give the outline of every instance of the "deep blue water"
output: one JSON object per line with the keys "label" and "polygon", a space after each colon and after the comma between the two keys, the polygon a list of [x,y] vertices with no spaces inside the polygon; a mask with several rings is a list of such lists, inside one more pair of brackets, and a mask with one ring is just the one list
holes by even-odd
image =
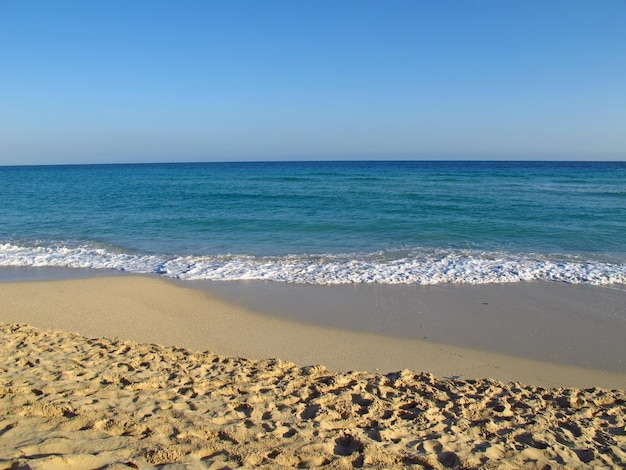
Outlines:
{"label": "deep blue water", "polygon": [[183,279],[263,279],[320,283],[355,282],[416,283],[465,282],[469,283],[506,282],[540,279],[599,284],[626,283],[626,163],[496,162],[274,162],[270,163],[233,163],[0,167],[0,266],[61,266],[117,269],[135,272],[151,272]]}

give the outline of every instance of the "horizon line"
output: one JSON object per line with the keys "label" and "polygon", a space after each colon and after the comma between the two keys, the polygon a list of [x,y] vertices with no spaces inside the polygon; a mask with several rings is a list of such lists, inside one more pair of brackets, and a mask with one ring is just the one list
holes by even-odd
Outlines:
{"label": "horizon line", "polygon": [[215,160],[201,161],[197,160],[183,161],[123,162],[98,162],[76,163],[41,163],[19,164],[0,164],[0,168],[53,167],[92,166],[137,166],[160,165],[195,165],[218,164],[283,164],[287,163],[294,164],[329,163],[524,163],[528,164],[539,163],[626,163],[626,159],[622,160],[592,160],[538,159],[320,159],[288,160],[243,160]]}

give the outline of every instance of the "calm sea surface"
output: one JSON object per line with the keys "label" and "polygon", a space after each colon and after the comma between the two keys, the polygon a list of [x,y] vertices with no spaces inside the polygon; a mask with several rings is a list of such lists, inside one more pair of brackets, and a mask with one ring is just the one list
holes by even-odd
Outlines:
{"label": "calm sea surface", "polygon": [[541,279],[586,284],[626,283],[626,163],[450,162],[275,162],[271,163],[237,163],[0,167],[0,266],[55,266],[147,272],[182,279],[261,279],[303,283],[386,283],[390,284],[495,283]]}

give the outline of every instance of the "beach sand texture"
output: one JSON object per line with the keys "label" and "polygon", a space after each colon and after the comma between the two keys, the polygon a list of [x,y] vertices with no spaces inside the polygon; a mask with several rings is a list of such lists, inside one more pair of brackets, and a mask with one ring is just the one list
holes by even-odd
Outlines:
{"label": "beach sand texture", "polygon": [[[440,369],[437,375],[405,369],[398,372],[348,372],[346,367],[363,350],[357,340],[368,341],[377,354],[393,354],[383,340],[370,335],[329,330],[253,315],[206,297],[203,293],[151,278],[119,277],[102,279],[0,284],[0,468],[236,468],[351,467],[396,468],[624,468],[626,464],[626,398],[624,375],[559,366],[440,346],[389,339],[402,361],[401,349],[411,346],[410,355],[424,353],[423,370]],[[270,342],[296,335],[301,329],[323,350],[336,343],[339,358],[333,371],[304,360],[321,354],[309,351],[298,364],[268,357],[266,353],[277,351]],[[504,377],[516,374],[534,378],[531,385],[482,378],[493,372]],[[537,385],[543,376],[552,376],[552,383],[571,379],[587,388]],[[354,357],[336,341],[356,341]],[[202,351],[200,345],[213,342],[220,354]],[[438,353],[448,362],[457,359],[457,364],[437,365]],[[258,359],[241,359],[233,350],[243,351]],[[463,373],[463,380],[444,374],[457,369]],[[285,352],[300,350],[298,336]],[[588,386],[586,382],[603,383],[605,388]]]}
{"label": "beach sand texture", "polygon": [[400,468],[411,464],[428,468],[543,468],[547,465],[556,466],[620,468],[626,465],[626,394],[619,390],[532,387],[489,380],[440,380],[427,373],[416,374],[407,370],[385,375],[359,372],[331,373],[321,366],[300,367],[280,360],[259,361],[195,352],[186,349],[105,339],[91,339],[74,334],[42,330],[19,324],[4,324],[0,327],[2,382],[0,389],[0,462],[7,468],[99,468],[110,466],[141,468],[171,464],[213,468],[252,467],[359,467]]}

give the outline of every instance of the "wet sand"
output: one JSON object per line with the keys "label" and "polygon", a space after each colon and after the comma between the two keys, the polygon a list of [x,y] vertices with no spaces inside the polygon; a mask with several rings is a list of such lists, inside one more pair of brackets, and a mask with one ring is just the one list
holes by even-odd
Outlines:
{"label": "wet sand", "polygon": [[[39,327],[78,333],[94,337],[117,337],[134,341],[181,347],[227,355],[263,359],[276,357],[303,365],[322,364],[334,371],[361,370],[371,372],[390,372],[406,369],[429,372],[441,377],[493,378],[505,381],[518,381],[539,386],[594,386],[626,388],[626,372],[605,367],[588,367],[555,361],[531,359],[495,351],[436,342],[431,339],[398,338],[372,332],[356,331],[363,323],[355,321],[348,309],[346,318],[353,319],[354,329],[341,328],[298,322],[277,310],[277,315],[266,315],[250,310],[242,299],[227,301],[206,290],[183,287],[179,284],[148,276],[109,276],[105,277],[34,282],[0,283],[1,321],[7,323],[25,323]],[[281,294],[286,291],[282,285],[259,285],[268,294],[274,294],[277,303],[294,298]],[[302,292],[297,293],[305,311],[336,299],[331,296],[320,296],[320,303],[316,304],[310,299],[299,297]],[[481,324],[460,328],[468,335],[473,331],[485,331]],[[582,342],[578,346],[584,350],[595,350],[595,344]],[[531,326],[512,332],[525,338]],[[557,345],[562,336],[555,335],[550,341]],[[258,295],[260,305],[264,296]],[[304,291],[315,293],[314,289]]]}
{"label": "wet sand", "polygon": [[234,302],[252,311],[309,324],[408,339],[414,339],[568,365],[626,373],[626,290],[626,286],[596,286],[541,282],[486,285],[452,285],[430,286],[400,285],[301,285],[255,281],[217,282],[195,281],[192,285],[206,289],[214,296],[228,302]]}

